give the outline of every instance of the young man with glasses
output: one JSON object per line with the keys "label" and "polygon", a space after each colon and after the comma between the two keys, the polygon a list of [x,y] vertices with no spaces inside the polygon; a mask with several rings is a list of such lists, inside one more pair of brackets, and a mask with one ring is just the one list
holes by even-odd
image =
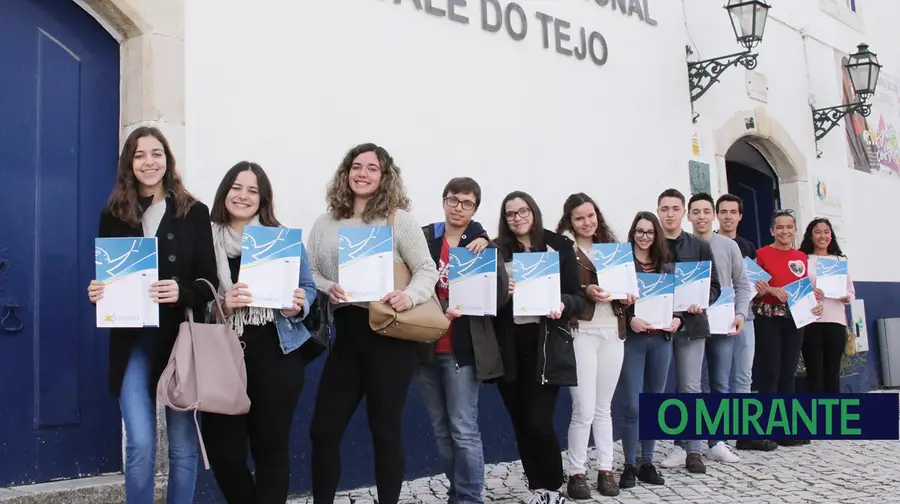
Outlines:
{"label": "young man with glasses", "polygon": [[[720,293],[720,283],[714,255],[709,243],[682,230],[682,223],[686,212],[684,195],[676,189],[668,189],[659,194],[657,213],[675,262],[687,262],[710,261],[711,267],[709,305],[717,300]],[[691,305],[683,315],[683,328],[673,337],[673,350],[678,393],[701,393],[702,370],[706,339],[710,337],[709,323],[705,312],[697,305]],[[701,457],[702,441],[698,440],[676,442],[675,449],[659,464],[666,468],[674,468],[683,463],[688,472],[702,474],[707,471]]]}
{"label": "young man with glasses", "polygon": [[[436,291],[451,325],[447,332],[433,345],[421,345],[421,362],[415,376],[431,421],[439,452],[449,484],[447,500],[457,504],[483,504],[484,464],[482,442],[478,424],[478,401],[481,382],[501,377],[504,371],[499,347],[491,318],[462,315],[448,307],[449,291],[448,277],[451,247],[463,247],[477,253],[489,247],[495,248],[481,224],[472,219],[481,202],[481,188],[475,180],[467,177],[450,179],[443,191],[444,222],[431,224],[423,228],[431,254],[440,271]],[[509,277],[504,267],[497,269],[498,308],[507,302]]]}
{"label": "young man with glasses", "polygon": [[[752,372],[755,350],[755,330],[753,310],[749,308],[743,329],[736,337],[734,344],[730,385],[731,393],[751,393]],[[719,228],[717,234],[735,241],[740,249],[742,257],[755,260],[757,247],[749,240],[737,234],[738,226],[743,216],[743,203],[741,198],[732,194],[723,194],[716,202],[716,211]],[[778,445],[772,440],[738,440],[735,447],[740,450],[750,450],[769,451],[777,449]],[[753,290],[753,297],[762,294],[755,286],[751,286]]]}

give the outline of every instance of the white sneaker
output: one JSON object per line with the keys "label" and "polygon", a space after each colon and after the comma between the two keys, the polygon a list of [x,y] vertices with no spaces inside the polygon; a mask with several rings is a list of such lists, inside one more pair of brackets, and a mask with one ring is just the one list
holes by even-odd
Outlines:
{"label": "white sneaker", "polygon": [[534,493],[528,504],[551,504],[549,497],[549,492],[545,490],[539,490]]}
{"label": "white sneaker", "polygon": [[686,451],[681,447],[676,445],[662,461],[660,462],[660,466],[664,468],[675,468],[684,466],[687,455]]}
{"label": "white sneaker", "polygon": [[569,504],[572,502],[560,493],[554,491],[550,491],[547,495],[549,500],[547,500],[548,504]]}
{"label": "white sneaker", "polygon": [[734,453],[728,444],[720,441],[714,446],[709,449],[707,456],[711,460],[728,463],[736,463],[741,461],[740,457]]}

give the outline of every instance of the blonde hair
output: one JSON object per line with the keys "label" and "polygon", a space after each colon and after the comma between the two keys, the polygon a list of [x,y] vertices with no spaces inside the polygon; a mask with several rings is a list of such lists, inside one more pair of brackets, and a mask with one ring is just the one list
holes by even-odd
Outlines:
{"label": "blonde hair", "polygon": [[355,196],[349,185],[349,171],[355,159],[362,153],[373,152],[378,158],[381,170],[381,179],[378,189],[368,201],[361,217],[364,223],[381,218],[386,218],[393,211],[398,209],[409,210],[410,201],[406,194],[399,168],[394,163],[392,158],[385,149],[372,143],[366,143],[355,146],[348,151],[327,187],[326,196],[327,209],[336,220],[352,218],[354,214],[354,202]]}

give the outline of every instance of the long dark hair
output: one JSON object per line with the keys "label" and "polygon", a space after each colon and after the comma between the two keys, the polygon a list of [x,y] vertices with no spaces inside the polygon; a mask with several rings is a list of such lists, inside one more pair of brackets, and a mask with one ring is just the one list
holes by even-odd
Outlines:
{"label": "long dark hair", "polygon": [[597,228],[592,238],[594,243],[615,243],[617,240],[614,234],[596,203],[586,193],[577,193],[569,196],[564,203],[563,212],[562,216],[556,228],[556,232],[561,234],[567,231],[574,235],[576,234],[572,223],[572,216],[574,209],[586,203],[590,203],[593,207],[597,218]]}
{"label": "long dark hair", "polygon": [[376,219],[388,217],[392,211],[399,209],[408,210],[411,204],[401,177],[400,169],[385,148],[372,143],[365,143],[353,147],[345,155],[326,190],[326,202],[328,210],[335,219],[347,219],[353,217],[355,197],[349,185],[349,172],[356,157],[366,152],[373,152],[379,160],[382,175],[378,189],[367,202],[361,217],[364,222],[369,222]]}
{"label": "long dark hair", "polygon": [[241,161],[230,168],[223,178],[216,192],[213,205],[210,211],[210,218],[212,222],[225,225],[230,223],[231,217],[225,205],[225,201],[231,188],[234,184],[239,174],[244,171],[250,171],[256,176],[259,196],[259,203],[257,215],[261,225],[271,227],[280,227],[281,225],[275,216],[273,188],[267,175],[260,165],[247,161]]}
{"label": "long dark hair", "polygon": [[530,209],[532,214],[532,227],[529,234],[533,251],[545,251],[544,231],[541,211],[534,199],[528,194],[522,191],[513,191],[504,198],[500,206],[500,214],[498,228],[498,236],[495,241],[505,262],[511,261],[513,252],[524,252],[522,245],[510,229],[505,217],[506,205],[509,201],[518,198],[523,200]]}
{"label": "long dark hair", "polygon": [[805,231],[799,250],[807,255],[815,253],[815,246],[813,240],[813,231],[816,226],[821,223],[825,223],[831,232],[831,241],[827,248],[827,254],[839,257],[846,257],[840,247],[832,225],[829,219],[825,218],[816,218],[809,223]]}
{"label": "long dark hair", "polygon": [[166,170],[163,177],[163,186],[166,197],[172,198],[174,205],[174,213],[176,217],[181,218],[187,214],[197,200],[191,193],[187,191],[177,170],[175,157],[172,153],[169,142],[158,128],[146,126],[136,128],[127,138],[120,154],[117,166],[117,181],[107,203],[107,210],[112,216],[133,226],[140,224],[143,211],[139,203],[138,182],[134,174],[133,161],[139,138],[152,137],[161,142],[166,160]]}
{"label": "long dark hair", "polygon": [[627,240],[630,243],[634,244],[636,227],[639,221],[644,220],[651,222],[654,230],[654,241],[649,250],[649,254],[654,267],[657,272],[662,272],[664,265],[671,262],[671,253],[661,225],[656,215],[650,212],[642,211],[637,213],[629,229]]}

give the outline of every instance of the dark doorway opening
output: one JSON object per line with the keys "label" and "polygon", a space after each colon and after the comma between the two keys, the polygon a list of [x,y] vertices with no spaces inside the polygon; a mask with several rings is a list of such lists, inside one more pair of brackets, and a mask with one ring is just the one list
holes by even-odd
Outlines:
{"label": "dark doorway opening", "polygon": [[743,217],[738,227],[738,235],[748,239],[759,248],[772,243],[773,239],[769,230],[772,213],[781,206],[780,199],[778,178],[773,168],[759,150],[746,140],[739,140],[731,146],[726,154],[726,172],[728,191],[742,198],[744,207]]}

